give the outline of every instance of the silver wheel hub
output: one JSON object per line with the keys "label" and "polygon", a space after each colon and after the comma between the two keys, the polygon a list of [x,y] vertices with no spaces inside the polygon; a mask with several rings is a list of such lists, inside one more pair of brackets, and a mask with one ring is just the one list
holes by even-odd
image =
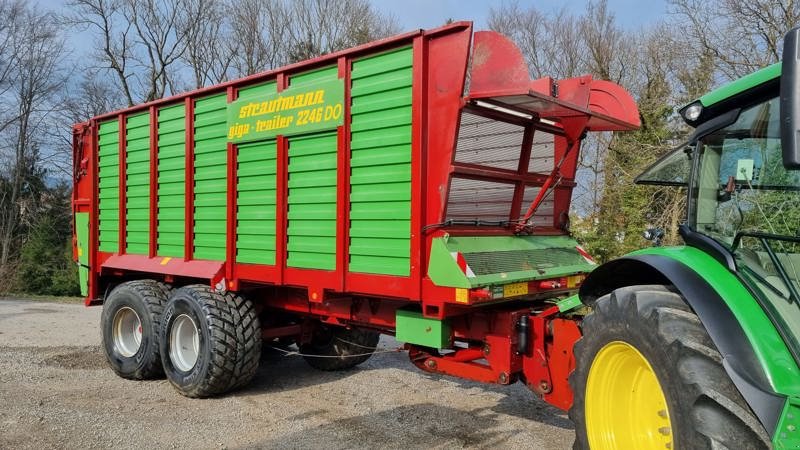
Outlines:
{"label": "silver wheel hub", "polygon": [[173,321],[170,333],[169,357],[172,363],[176,368],[184,372],[191,370],[197,362],[199,350],[199,332],[197,326],[192,318],[185,314],[181,314]]}
{"label": "silver wheel hub", "polygon": [[137,353],[141,345],[142,337],[142,326],[141,321],[137,313],[131,307],[122,307],[114,315],[112,327],[113,331],[113,341],[116,351],[124,357],[132,357]]}

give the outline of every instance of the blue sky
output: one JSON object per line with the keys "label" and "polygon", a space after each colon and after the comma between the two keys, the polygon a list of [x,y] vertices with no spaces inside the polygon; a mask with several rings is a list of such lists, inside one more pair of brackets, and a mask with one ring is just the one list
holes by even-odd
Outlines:
{"label": "blue sky", "polygon": [[[478,29],[484,29],[490,8],[500,6],[502,0],[370,0],[381,11],[389,12],[395,16],[404,30],[419,28],[431,28],[442,24],[449,18],[456,20],[473,20]],[[634,29],[653,22],[666,14],[665,0],[608,0],[609,8],[616,16],[622,26]],[[531,4],[544,11],[555,11],[564,8],[578,12],[583,11],[587,4],[587,0],[520,0],[520,6],[525,7]],[[43,7],[50,9],[64,9],[68,0],[32,0]]]}
{"label": "blue sky", "polygon": [[[493,7],[498,7],[503,3],[499,0],[371,0],[380,10],[391,13],[396,17],[404,30],[419,28],[431,28],[442,24],[449,18],[456,20],[473,20],[477,29],[485,29],[489,10]],[[609,9],[613,12],[622,26],[626,28],[635,29],[654,22],[666,15],[666,6],[664,0],[608,0]],[[584,0],[529,0],[518,2],[524,8],[532,4],[542,11],[557,11],[563,8],[582,13],[588,2]]]}
{"label": "blue sky", "polygon": [[[401,29],[405,31],[421,28],[425,29],[437,27],[445,23],[448,19],[473,21],[477,30],[485,29],[489,12],[492,7],[499,7],[503,0],[370,0],[379,10],[391,14],[397,19]],[[609,9],[616,17],[619,24],[625,28],[634,30],[654,22],[666,15],[665,0],[608,0]],[[554,12],[564,8],[580,14],[586,7],[588,0],[519,0],[519,5],[524,8],[533,5],[544,12]],[[91,34],[68,32],[68,41],[74,53],[81,54],[91,45]],[[64,11],[68,0],[28,0],[45,9]]]}

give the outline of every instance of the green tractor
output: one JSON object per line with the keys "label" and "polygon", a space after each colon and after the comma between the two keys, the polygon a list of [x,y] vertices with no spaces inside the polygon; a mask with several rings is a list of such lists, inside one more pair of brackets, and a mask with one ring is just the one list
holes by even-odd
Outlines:
{"label": "green tractor", "polygon": [[569,416],[576,422],[577,444],[591,449],[800,448],[800,61],[800,32],[794,28],[785,38],[783,61],[710,92],[678,111],[694,130],[687,144],[666,155],[637,178],[638,183],[683,186],[688,191],[688,212],[680,233],[686,245],[675,247],[656,246],[638,251],[598,267],[581,287],[580,298],[592,311],[582,323],[583,336],[574,347],[577,368],[569,380],[576,396]]}

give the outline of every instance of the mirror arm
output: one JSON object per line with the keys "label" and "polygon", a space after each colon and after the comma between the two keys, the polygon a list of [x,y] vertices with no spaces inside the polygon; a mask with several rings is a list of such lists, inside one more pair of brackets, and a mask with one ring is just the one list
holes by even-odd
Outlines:
{"label": "mirror arm", "polygon": [[781,140],[784,166],[788,169],[800,169],[800,62],[798,61],[800,48],[800,27],[795,27],[787,33],[784,39],[780,87]]}

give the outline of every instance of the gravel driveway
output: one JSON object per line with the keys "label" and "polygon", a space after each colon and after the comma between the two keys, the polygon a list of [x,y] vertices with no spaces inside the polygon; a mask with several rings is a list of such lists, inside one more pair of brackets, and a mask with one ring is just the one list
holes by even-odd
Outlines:
{"label": "gravel driveway", "polygon": [[412,366],[404,352],[391,351],[398,346],[392,338],[382,337],[379,354],[352,371],[329,373],[314,370],[300,358],[265,350],[258,374],[249,387],[221,398],[199,400],[182,397],[164,380],[137,382],[120,379],[108,368],[100,348],[99,307],[86,308],[81,305],[0,299],[0,448],[297,448],[343,449],[348,448],[496,448],[563,449],[571,447],[575,432],[566,415],[542,402],[520,384],[507,387],[491,386],[423,373]]}

